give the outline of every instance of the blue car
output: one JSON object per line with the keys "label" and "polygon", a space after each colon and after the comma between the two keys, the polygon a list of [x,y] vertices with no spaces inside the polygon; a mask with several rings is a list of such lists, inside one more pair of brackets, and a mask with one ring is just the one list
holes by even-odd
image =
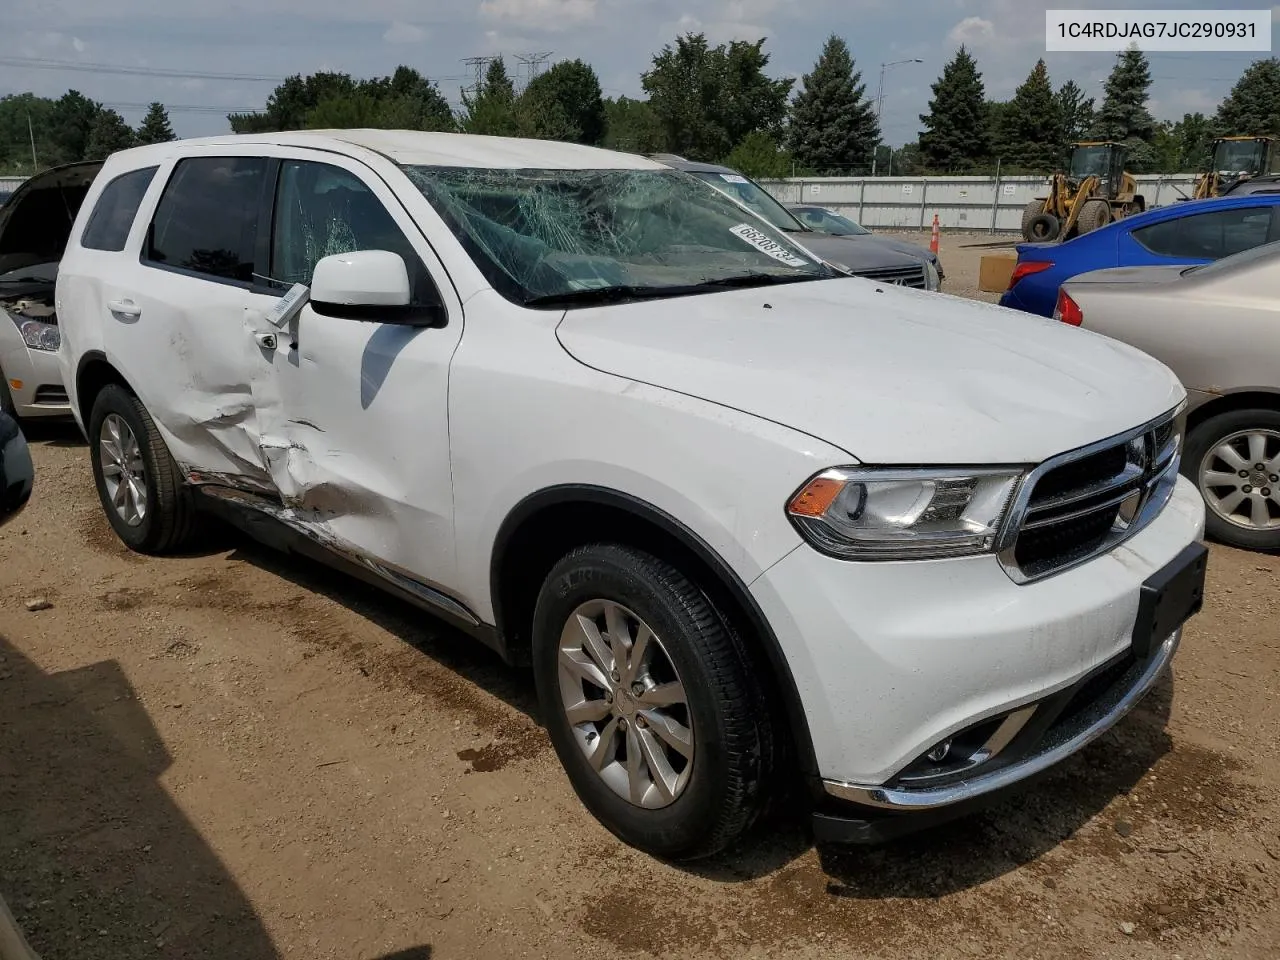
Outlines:
{"label": "blue car", "polygon": [[1093,270],[1116,267],[1201,264],[1280,239],[1280,194],[1256,194],[1177,203],[1133,215],[1062,243],[1027,243],[1016,245],[1017,259],[1009,286],[999,301],[1001,305],[1046,317],[1053,315],[1060,285],[1073,276]]}

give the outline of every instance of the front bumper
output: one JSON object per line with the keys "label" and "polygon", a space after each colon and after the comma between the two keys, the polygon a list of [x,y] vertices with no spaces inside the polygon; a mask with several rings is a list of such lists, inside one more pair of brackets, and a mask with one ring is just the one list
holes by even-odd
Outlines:
{"label": "front bumper", "polygon": [[[903,810],[917,816],[967,807],[1049,769],[1112,726],[1149,690],[1178,646],[1177,632],[1139,663],[1129,651],[1143,583],[1204,535],[1204,505],[1192,483],[1180,477],[1168,505],[1148,527],[1108,554],[1039,582],[1015,585],[991,557],[907,563],[853,563],[831,560],[804,546],[767,571],[751,588],[785,647],[812,733],[822,790],[832,799],[855,804],[871,814]],[[978,735],[1004,751],[1003,766],[993,761],[936,788],[918,774],[920,757],[943,741]],[[1056,699],[1066,720],[1053,727],[1029,717],[1034,708]]]}
{"label": "front bumper", "polygon": [[24,419],[71,416],[72,410],[63,382],[62,374],[56,353],[29,349],[18,337],[15,343],[8,336],[0,349],[0,368],[6,381],[18,417]]}

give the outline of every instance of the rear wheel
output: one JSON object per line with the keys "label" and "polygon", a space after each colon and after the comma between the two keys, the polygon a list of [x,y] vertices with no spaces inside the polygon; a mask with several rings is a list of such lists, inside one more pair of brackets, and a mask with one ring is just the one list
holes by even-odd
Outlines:
{"label": "rear wheel", "polygon": [[1280,550],[1280,412],[1264,409],[1251,409],[1225,413],[1210,418],[1191,431],[1187,439],[1183,468],[1185,474],[1196,483],[1206,503],[1206,524],[1208,535],[1221,542],[1249,550]]}
{"label": "rear wheel", "polygon": [[1077,221],[1078,233],[1083,234],[1099,229],[1109,223],[1111,218],[1110,206],[1105,200],[1092,199],[1084,203]]}
{"label": "rear wheel", "polygon": [[193,498],[152,419],[140,400],[121,386],[110,383],[95,397],[88,427],[93,474],[103,509],[114,531],[127,546],[140,553],[161,554],[175,552],[190,543],[196,535],[197,516]]}
{"label": "rear wheel", "polygon": [[546,579],[536,607],[533,638],[534,666],[540,704],[551,740],[581,801],[605,827],[625,842],[658,857],[687,860],[717,854],[750,828],[766,807],[774,773],[774,724],[745,648],[724,617],[682,571],[653,555],[622,545],[598,544],[579,548],[561,560]]}

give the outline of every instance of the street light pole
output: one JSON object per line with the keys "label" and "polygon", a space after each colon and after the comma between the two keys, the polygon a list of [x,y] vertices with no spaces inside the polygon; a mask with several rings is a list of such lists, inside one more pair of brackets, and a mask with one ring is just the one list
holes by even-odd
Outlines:
{"label": "street light pole", "polygon": [[[884,95],[884,85],[885,75],[888,69],[894,66],[907,63],[923,63],[923,59],[911,58],[885,63],[881,63],[876,101],[876,111],[877,127],[879,131]],[[873,156],[873,162],[872,177],[875,173],[878,156],[878,144]]]}

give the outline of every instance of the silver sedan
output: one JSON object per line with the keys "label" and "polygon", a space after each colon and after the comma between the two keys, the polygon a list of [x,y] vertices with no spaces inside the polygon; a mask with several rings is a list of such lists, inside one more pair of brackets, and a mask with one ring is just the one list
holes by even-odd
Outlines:
{"label": "silver sedan", "polygon": [[1208,531],[1216,540],[1245,549],[1280,550],[1280,243],[1270,243],[1202,266],[1113,268],[1081,274],[1061,286],[1055,318],[1130,344],[1164,362],[1181,379],[1190,396],[1182,472],[1197,483],[1206,502]]}

